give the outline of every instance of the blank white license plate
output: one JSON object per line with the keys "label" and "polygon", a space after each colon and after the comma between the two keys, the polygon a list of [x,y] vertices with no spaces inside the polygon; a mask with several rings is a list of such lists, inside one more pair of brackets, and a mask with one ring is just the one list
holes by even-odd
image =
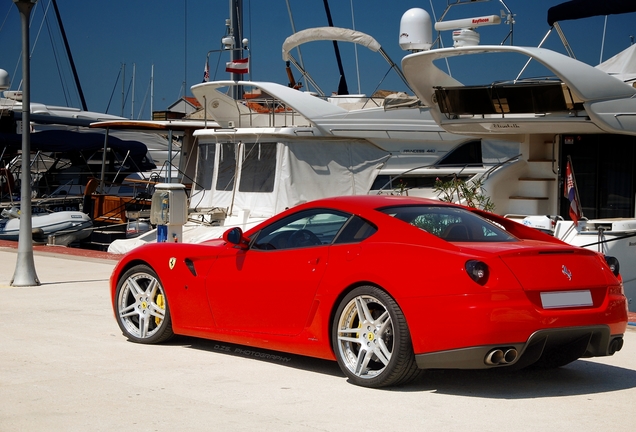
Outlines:
{"label": "blank white license plate", "polygon": [[582,290],[578,291],[543,292],[540,294],[543,308],[546,309],[554,308],[577,307],[592,306],[593,304],[590,290]]}

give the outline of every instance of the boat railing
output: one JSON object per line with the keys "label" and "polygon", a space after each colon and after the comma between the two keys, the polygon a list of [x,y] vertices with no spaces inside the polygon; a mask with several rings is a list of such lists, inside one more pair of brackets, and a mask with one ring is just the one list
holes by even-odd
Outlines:
{"label": "boat railing", "polygon": [[495,164],[489,168],[486,172],[473,176],[470,181],[474,182],[480,182],[482,183],[490,177],[493,173],[501,168],[506,165],[511,164],[519,160],[522,154],[518,154],[511,157],[499,162],[499,163]]}
{"label": "boat railing", "polygon": [[[275,98],[261,97],[263,98],[247,98],[236,100],[236,109],[238,117],[238,124],[234,127],[277,127],[310,126],[312,122],[303,116],[296,110],[283,101]],[[314,96],[349,111],[353,110],[373,108],[380,108],[384,106],[385,97],[379,97],[355,95],[330,97],[315,95]]]}
{"label": "boat railing", "polygon": [[[130,154],[130,150],[128,150],[122,161],[118,163],[119,166],[112,181],[114,184],[125,166],[126,161],[129,159]],[[103,164],[102,167],[102,174],[101,181],[102,187],[105,182],[104,178],[105,168],[105,164]]]}
{"label": "boat railing", "polygon": [[[430,169],[433,171],[429,174],[433,175],[435,170],[448,170],[449,166],[434,164],[428,164],[414,167],[399,174],[390,176],[389,180],[379,189],[372,191],[379,195],[383,194],[385,190],[395,191],[396,189],[395,183],[402,178],[408,177],[412,172],[424,169]],[[454,171],[450,174],[444,171],[443,175],[451,175],[458,177],[466,176],[465,171],[478,166],[483,166],[483,164],[478,164],[469,163],[456,166]],[[473,178],[480,174],[471,176]],[[399,193],[404,192],[400,190]]]}
{"label": "boat railing", "polygon": [[[246,98],[237,100],[237,110],[239,117],[239,122],[238,127],[285,127],[295,125],[295,121],[300,118],[304,118],[295,110],[280,100],[272,98]],[[241,109],[241,105],[247,109]]]}

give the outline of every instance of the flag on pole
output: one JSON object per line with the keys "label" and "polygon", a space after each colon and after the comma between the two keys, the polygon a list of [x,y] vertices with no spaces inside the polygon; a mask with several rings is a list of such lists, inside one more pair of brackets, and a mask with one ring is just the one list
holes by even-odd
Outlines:
{"label": "flag on pole", "polygon": [[206,61],[204,69],[203,82],[208,82],[209,80],[209,66],[207,61]]}
{"label": "flag on pole", "polygon": [[572,167],[571,162],[568,157],[566,165],[566,172],[564,184],[564,196],[570,201],[569,214],[574,223],[578,225],[578,222],[583,216],[581,211],[580,202],[577,189]]}
{"label": "flag on pole", "polygon": [[226,63],[226,72],[240,74],[247,74],[249,69],[249,58],[245,58],[243,59],[239,59],[232,61]]}

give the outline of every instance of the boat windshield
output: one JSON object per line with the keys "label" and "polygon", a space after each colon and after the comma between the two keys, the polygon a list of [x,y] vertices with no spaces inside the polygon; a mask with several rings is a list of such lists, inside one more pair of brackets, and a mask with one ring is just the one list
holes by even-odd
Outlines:
{"label": "boat windshield", "polygon": [[414,206],[396,206],[378,209],[382,212],[419,228],[449,242],[501,242],[518,241],[501,227],[469,211],[460,208],[448,206],[434,206],[416,205]]}

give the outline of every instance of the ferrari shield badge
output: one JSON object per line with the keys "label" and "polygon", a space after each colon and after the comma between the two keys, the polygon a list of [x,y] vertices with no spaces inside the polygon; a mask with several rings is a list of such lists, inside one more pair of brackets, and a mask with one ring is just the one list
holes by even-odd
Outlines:
{"label": "ferrari shield badge", "polygon": [[169,267],[171,271],[174,267],[176,263],[176,259],[175,257],[171,257],[169,260]]}

